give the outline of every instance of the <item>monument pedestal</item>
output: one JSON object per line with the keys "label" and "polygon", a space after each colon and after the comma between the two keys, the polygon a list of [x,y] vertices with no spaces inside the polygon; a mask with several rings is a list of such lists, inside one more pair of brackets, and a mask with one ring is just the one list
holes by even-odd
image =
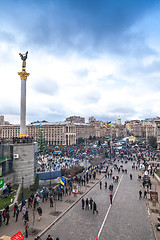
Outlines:
{"label": "monument pedestal", "polygon": [[22,183],[22,176],[24,179],[24,187],[28,187],[33,184],[34,184],[34,170],[35,154],[34,143],[19,143],[13,145],[13,169],[15,176],[15,184],[19,184]]}

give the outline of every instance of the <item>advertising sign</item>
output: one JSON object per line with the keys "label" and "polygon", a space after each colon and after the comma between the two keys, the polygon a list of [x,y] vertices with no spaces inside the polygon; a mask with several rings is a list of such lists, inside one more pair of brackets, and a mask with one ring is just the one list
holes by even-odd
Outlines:
{"label": "advertising sign", "polygon": [[24,240],[22,233],[20,231],[18,232],[10,238],[12,239],[10,240]]}
{"label": "advertising sign", "polygon": [[4,185],[4,178],[1,178],[0,181],[0,187],[1,189]]}
{"label": "advertising sign", "polygon": [[154,191],[150,191],[150,200],[153,202],[158,202],[158,192]]}
{"label": "advertising sign", "polygon": [[78,194],[78,184],[77,183],[73,183],[72,186],[72,193],[74,194]]}

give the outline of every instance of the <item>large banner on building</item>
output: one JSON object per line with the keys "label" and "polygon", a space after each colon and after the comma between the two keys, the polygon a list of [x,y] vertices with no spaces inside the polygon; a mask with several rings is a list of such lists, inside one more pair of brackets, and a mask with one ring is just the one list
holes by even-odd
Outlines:
{"label": "large banner on building", "polygon": [[1,189],[4,185],[4,178],[1,178],[0,181],[0,187]]}
{"label": "large banner on building", "polygon": [[48,180],[55,179],[59,177],[61,177],[61,170],[59,171],[53,171],[49,172],[51,171],[45,172],[40,172],[36,173],[39,175],[39,180]]}

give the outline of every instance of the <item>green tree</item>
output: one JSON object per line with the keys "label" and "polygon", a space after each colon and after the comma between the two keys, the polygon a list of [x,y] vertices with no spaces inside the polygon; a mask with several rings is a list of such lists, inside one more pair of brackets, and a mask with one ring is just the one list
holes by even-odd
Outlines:
{"label": "green tree", "polygon": [[37,139],[39,151],[42,152],[44,152],[46,150],[46,146],[44,133],[41,124],[40,126],[39,135]]}
{"label": "green tree", "polygon": [[92,140],[92,136],[90,134],[89,140]]}
{"label": "green tree", "polygon": [[78,138],[78,144],[84,143],[84,139],[82,138]]}

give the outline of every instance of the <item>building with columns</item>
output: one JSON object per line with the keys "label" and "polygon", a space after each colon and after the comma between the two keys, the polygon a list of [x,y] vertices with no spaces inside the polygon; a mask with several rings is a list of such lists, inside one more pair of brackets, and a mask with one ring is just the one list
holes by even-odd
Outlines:
{"label": "building with columns", "polygon": [[[49,145],[71,145],[76,144],[79,138],[88,138],[91,136],[95,136],[94,133],[94,127],[90,124],[80,123],[60,122],[51,123],[49,122],[36,122],[30,124],[26,126],[27,132],[27,136],[33,138],[33,141],[36,141],[38,139],[40,132],[40,127],[43,132],[44,138],[45,138],[45,142]],[[0,138],[9,139],[19,137],[20,133],[20,125],[0,125]]]}
{"label": "building with columns", "polygon": [[160,149],[160,118],[159,117],[154,120],[154,121],[156,125],[156,132],[157,144],[157,148]]}

